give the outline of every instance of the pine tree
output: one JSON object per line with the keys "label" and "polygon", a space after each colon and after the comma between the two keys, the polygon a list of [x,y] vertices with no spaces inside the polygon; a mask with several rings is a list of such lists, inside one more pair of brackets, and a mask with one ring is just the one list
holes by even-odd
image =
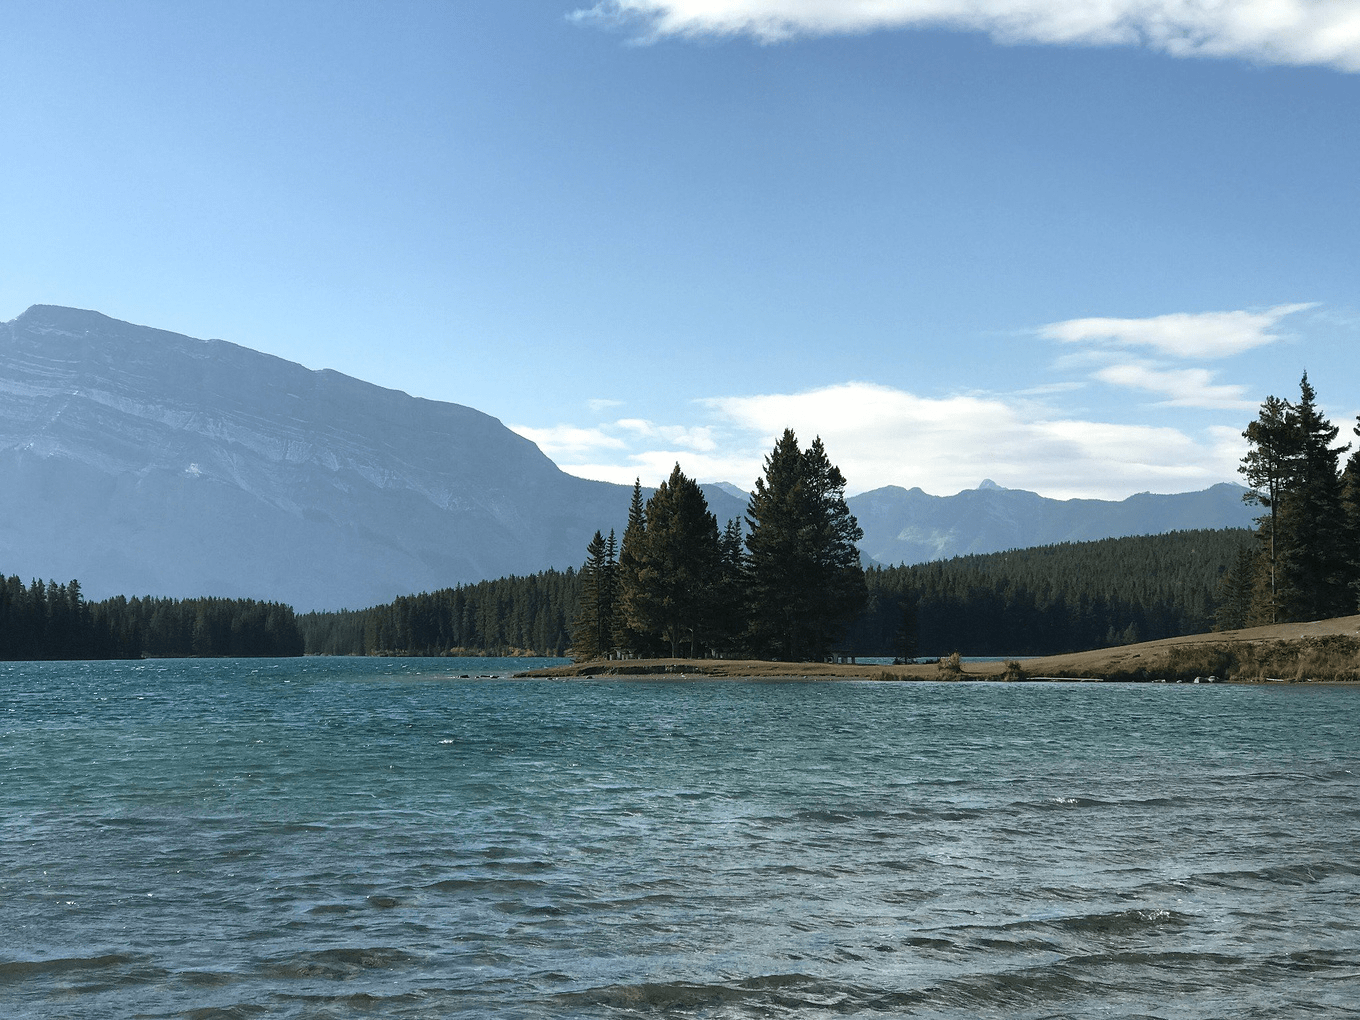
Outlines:
{"label": "pine tree", "polygon": [[764,476],[758,479],[748,507],[747,572],[752,641],[758,650],[793,661],[824,656],[841,629],[862,607],[867,596],[856,543],[863,533],[844,501],[845,478],[829,461],[819,437],[805,453],[800,451],[795,434],[787,428],[765,460]]}
{"label": "pine tree", "polygon": [[719,568],[711,599],[711,614],[708,640],[715,653],[724,656],[732,656],[742,650],[742,639],[746,628],[744,584],[745,557],[741,522],[735,519],[728,521],[719,540]]}
{"label": "pine tree", "polygon": [[1219,631],[1240,629],[1248,625],[1258,578],[1261,574],[1262,557],[1259,549],[1248,546],[1241,549],[1230,569],[1223,574],[1218,593],[1219,604],[1214,619],[1214,630]]}
{"label": "pine tree", "polygon": [[1344,541],[1345,525],[1338,460],[1349,446],[1331,447],[1340,429],[1325,418],[1315,404],[1316,394],[1305,373],[1301,379],[1299,403],[1291,405],[1289,422],[1292,428],[1294,454],[1288,479],[1280,501],[1278,526],[1286,540],[1280,564],[1277,594],[1284,617],[1291,620],[1316,620],[1347,614],[1355,608],[1349,589],[1349,572]]}
{"label": "pine tree", "polygon": [[644,655],[653,651],[645,625],[642,621],[641,589],[639,575],[643,560],[647,526],[646,514],[641,492],[640,480],[635,480],[627,523],[618,557],[616,572],[616,606],[613,643],[622,653],[629,655]]}
{"label": "pine tree", "polygon": [[1258,536],[1264,544],[1268,607],[1254,607],[1255,614],[1265,614],[1271,623],[1278,622],[1279,610],[1277,594],[1278,580],[1279,544],[1277,509],[1281,492],[1287,483],[1291,461],[1295,455],[1295,440],[1286,402],[1274,396],[1268,396],[1262,405],[1257,419],[1249,424],[1242,436],[1251,444],[1239,467],[1251,490],[1242,497],[1248,502],[1262,506],[1266,511],[1258,521]]}
{"label": "pine tree", "polygon": [[581,595],[578,613],[573,624],[571,652],[573,658],[579,661],[600,658],[610,648],[613,622],[612,598],[613,568],[608,552],[609,547],[601,532],[597,530],[587,548],[587,558],[581,572]]}
{"label": "pine tree", "polygon": [[615,533],[612,528],[605,543],[605,552],[600,574],[599,587],[598,615],[599,619],[597,635],[601,654],[607,657],[612,657],[616,649],[614,637],[617,630],[618,586],[617,542]]}
{"label": "pine tree", "polygon": [[[1342,553],[1347,566],[1350,612],[1354,612],[1360,601],[1360,448],[1351,454],[1342,472],[1340,498],[1343,518]],[[1360,416],[1352,433],[1360,438]]]}
{"label": "pine tree", "polygon": [[660,485],[645,507],[646,526],[629,626],[644,634],[658,635],[669,646],[672,657],[680,655],[682,641],[687,641],[689,656],[694,656],[710,619],[713,588],[718,576],[720,557],[717,523],[697,482],[684,475],[677,463],[668,479]]}

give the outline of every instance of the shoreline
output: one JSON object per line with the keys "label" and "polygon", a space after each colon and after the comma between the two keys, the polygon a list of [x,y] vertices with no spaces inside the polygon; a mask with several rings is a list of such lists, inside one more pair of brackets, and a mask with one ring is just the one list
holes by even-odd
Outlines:
{"label": "shoreline", "polygon": [[1005,662],[968,662],[954,670],[936,663],[893,665],[811,662],[799,663],[741,659],[608,659],[533,670],[513,674],[522,678],[609,679],[640,681],[737,680],[760,681],[834,681],[838,680],[917,681],[1207,683],[1259,684],[1282,683],[1360,683],[1360,615],[1330,620],[1287,624],[1184,636],[1115,647],[1024,659],[1017,669]]}

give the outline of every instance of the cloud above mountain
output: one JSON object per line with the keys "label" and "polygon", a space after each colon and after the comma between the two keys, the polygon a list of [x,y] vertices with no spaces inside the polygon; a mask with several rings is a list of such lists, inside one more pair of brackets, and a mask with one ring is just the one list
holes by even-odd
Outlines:
{"label": "cloud above mountain", "polygon": [[1340,0],[1102,0],[1093,3],[1068,0],[604,0],[571,15],[578,20],[635,26],[645,38],[745,35],[770,44],[797,37],[861,33],[885,29],[948,28],[986,32],[999,42],[1071,45],[1137,45],[1176,56],[1232,57],[1270,64],[1321,65],[1347,72],[1360,72],[1360,7]]}
{"label": "cloud above mountain", "polygon": [[868,478],[945,494],[974,486],[986,476],[1007,486],[1029,488],[1056,497],[1122,498],[1136,491],[1183,491],[1207,486],[1234,475],[1241,441],[1233,429],[1209,429],[1198,439],[1174,427],[1104,422],[1055,414],[1052,408],[995,395],[958,395],[932,399],[874,383],[853,382],[800,393],[721,398],[709,402],[724,418],[752,432],[775,437],[787,425],[806,440],[819,433],[855,491],[866,487],[854,480]]}
{"label": "cloud above mountain", "polygon": [[[1123,498],[1137,491],[1189,491],[1233,477],[1242,451],[1237,428],[1209,428],[1193,435],[1174,427],[1106,422],[1056,411],[1052,405],[1021,395],[969,394],[930,398],[876,383],[851,382],[800,392],[718,397],[698,402],[709,417],[706,426],[672,427],[626,418],[590,430],[564,430],[560,435],[516,426],[516,431],[536,441],[570,474],[626,483],[636,477],[653,486],[677,463],[699,480],[728,480],[747,487],[761,474],[764,457],[784,428],[791,427],[805,444],[819,434],[847,478],[852,493],[891,483],[944,495],[975,486],[983,477],[1057,497]],[[1140,382],[1172,388],[1193,385],[1197,380],[1159,380],[1151,375]],[[1237,399],[1237,388],[1222,386],[1216,396],[1225,403]]]}
{"label": "cloud above mountain", "polygon": [[1040,337],[1068,343],[1097,342],[1118,347],[1150,347],[1160,354],[1182,359],[1206,359],[1227,357],[1275,342],[1282,337],[1274,328],[1288,315],[1315,307],[1314,303],[1296,303],[1275,306],[1260,312],[1240,310],[1200,313],[1174,313],[1142,318],[1081,318],[1048,324],[1039,329]]}

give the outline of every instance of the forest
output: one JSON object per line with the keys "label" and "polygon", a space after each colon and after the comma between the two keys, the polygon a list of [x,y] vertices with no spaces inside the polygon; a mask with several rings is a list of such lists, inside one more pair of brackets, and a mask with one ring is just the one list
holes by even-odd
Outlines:
{"label": "forest", "polygon": [[[1242,551],[1253,547],[1252,531],[1224,528],[1111,539],[962,557],[912,566],[872,567],[865,571],[866,603],[834,649],[859,655],[912,657],[921,654],[1009,655],[1046,654],[1208,631],[1214,627],[1223,581]],[[356,612],[304,614],[298,618],[308,654],[489,655],[524,654],[563,656],[573,647],[571,621],[579,619],[583,584],[580,570],[508,578],[397,599],[394,603]]]}
{"label": "forest", "polygon": [[719,529],[698,486],[677,468],[644,505],[637,485],[623,541],[596,532],[581,568],[504,578],[408,596],[364,610],[295,615],[289,606],[248,600],[123,598],[87,603],[77,582],[25,584],[11,576],[0,587],[0,659],[27,659],[205,655],[571,655],[578,658],[651,655],[748,656],[790,660],[838,654],[914,657],[921,654],[1026,655],[1058,653],[1206,631],[1350,615],[1360,599],[1360,451],[1336,442],[1340,431],[1317,408],[1315,392],[1304,374],[1297,401],[1269,396],[1243,434],[1249,444],[1241,469],[1262,512],[1256,528],[1194,531],[1055,545],[906,566],[861,568],[853,547],[861,533],[843,501],[844,480],[817,440],[805,451],[787,431],[768,457],[745,518]]}
{"label": "forest", "polygon": [[303,654],[303,641],[291,606],[244,599],[207,598],[180,600],[165,598],[126,598],[121,596],[97,602],[85,601],[78,580],[63,584],[35,580],[27,586],[15,575],[0,582],[0,660],[121,659],[149,657],[294,656]]}
{"label": "forest", "polygon": [[[1315,391],[1304,372],[1295,402],[1269,395],[1243,434],[1250,446],[1240,469],[1252,491],[1248,498],[1262,507],[1254,546],[1240,553],[1226,580],[1218,621],[1220,629],[1354,615],[1360,596],[1360,447],[1342,465],[1341,460],[1351,444],[1334,445],[1341,430],[1318,409]],[[1360,437],[1360,416],[1351,432]]]}
{"label": "forest", "polygon": [[[872,567],[865,571],[866,603],[837,647],[861,655],[909,656],[919,654],[1023,655],[1065,651],[1210,630],[1222,608],[1222,582],[1244,551],[1255,552],[1253,532],[1233,529],[1111,539],[962,557],[912,566]],[[11,576],[0,594],[0,659],[98,658],[194,655],[462,655],[564,655],[569,649],[582,595],[581,572],[570,569],[487,581],[410,596],[364,610],[293,615],[285,605],[229,600],[114,599],[90,604],[79,598],[79,586],[35,583],[28,589]]]}

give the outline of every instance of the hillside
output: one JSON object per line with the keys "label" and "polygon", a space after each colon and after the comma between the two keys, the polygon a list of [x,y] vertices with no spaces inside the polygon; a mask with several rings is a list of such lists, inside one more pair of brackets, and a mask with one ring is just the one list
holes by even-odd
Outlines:
{"label": "hillside", "polygon": [[960,556],[1117,537],[1159,534],[1175,531],[1250,527],[1260,510],[1243,502],[1244,487],[1224,482],[1202,491],[1170,494],[1139,493],[1120,501],[1085,499],[1054,500],[1026,490],[1004,488],[986,480],[978,488],[947,496],[930,495],[918,488],[884,487],[849,498],[848,503],[865,532],[860,548],[869,559],[887,565],[923,563]]}
{"label": "hillside", "polygon": [[[25,578],[80,579],[89,598],[132,595],[251,598],[287,603],[302,611],[374,606],[416,592],[579,565],[592,532],[624,529],[629,488],[567,475],[530,442],[473,407],[416,398],[326,370],[317,371],[220,340],[203,340],[112,319],[97,312],[39,305],[0,327],[0,572]],[[865,530],[865,562],[897,563],[1103,536],[1238,525],[1248,515],[1232,486],[1169,496],[1140,495],[1124,501],[1052,500],[1027,492],[986,485],[948,498],[888,487],[849,500]],[[745,493],[719,482],[704,489],[719,524],[745,514]]]}
{"label": "hillside", "polygon": [[623,525],[628,503],[628,487],[578,479],[559,470],[535,445],[474,408],[416,398],[326,370],[316,371],[222,341],[202,340],[114,320],[94,312],[37,305],[0,330],[0,570],[27,577],[80,578],[90,598],[121,594],[254,597],[282,601],[302,609],[368,605],[421,589],[578,563],[595,528]]}

